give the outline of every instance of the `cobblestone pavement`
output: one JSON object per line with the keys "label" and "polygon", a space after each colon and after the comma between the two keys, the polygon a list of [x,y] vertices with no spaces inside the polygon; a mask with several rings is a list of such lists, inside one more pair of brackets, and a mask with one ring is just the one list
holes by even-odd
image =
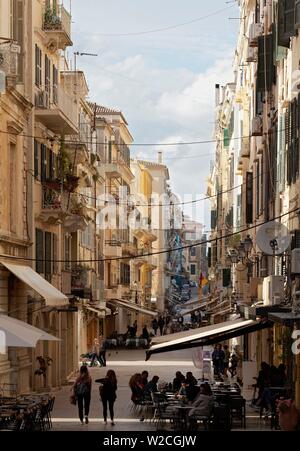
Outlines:
{"label": "cobblestone pavement", "polygon": [[[196,377],[200,377],[199,371],[194,367],[192,359],[192,352],[188,350],[153,356],[150,361],[145,362],[145,351],[141,350],[135,350],[125,351],[111,351],[107,353],[107,368],[96,367],[89,370],[93,380],[104,377],[108,369],[115,369],[118,379],[118,386],[117,399],[115,405],[115,426],[104,424],[102,416],[102,405],[100,405],[99,396],[99,385],[93,382],[90,415],[90,421],[88,425],[81,425],[78,419],[76,406],[71,405],[69,401],[71,385],[63,388],[55,393],[56,398],[53,414],[53,430],[59,431],[155,431],[157,426],[148,420],[141,422],[138,413],[132,410],[132,404],[130,400],[131,393],[128,384],[131,375],[146,369],[149,373],[150,378],[154,375],[158,375],[160,379],[169,382],[173,380],[176,371],[180,369],[184,374],[188,371],[192,371]],[[257,413],[249,413],[247,420],[247,430],[261,430],[270,429],[269,424],[263,420],[259,420]]]}

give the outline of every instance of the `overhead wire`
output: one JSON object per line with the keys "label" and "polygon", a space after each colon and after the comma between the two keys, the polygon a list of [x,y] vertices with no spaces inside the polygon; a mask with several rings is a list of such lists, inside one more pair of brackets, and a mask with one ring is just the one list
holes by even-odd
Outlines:
{"label": "overhead wire", "polygon": [[[242,229],[237,232],[233,232],[213,238],[207,239],[199,242],[177,247],[160,250],[153,252],[145,253],[133,256],[111,257],[106,257],[102,259],[86,259],[68,260],[69,264],[93,263],[110,261],[136,260],[142,258],[160,255],[167,254],[183,250],[195,248],[207,244],[213,243],[236,236],[249,231],[257,229],[263,225],[268,224],[283,218],[293,213],[300,213],[300,208],[298,207],[287,212],[272,218]],[[13,261],[21,261],[57,263],[66,263],[66,260],[50,259],[39,259],[28,257],[9,256],[9,255],[0,254],[0,258],[7,258]]]}

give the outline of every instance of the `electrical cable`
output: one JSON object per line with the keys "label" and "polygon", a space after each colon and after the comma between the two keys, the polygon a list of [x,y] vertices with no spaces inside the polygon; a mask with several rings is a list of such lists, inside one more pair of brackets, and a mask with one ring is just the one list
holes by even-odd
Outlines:
{"label": "electrical cable", "polygon": [[[84,263],[93,263],[110,261],[135,260],[142,258],[166,254],[168,254],[182,250],[191,249],[196,247],[201,246],[233,237],[249,231],[254,230],[263,225],[268,224],[287,216],[293,213],[300,212],[300,208],[299,207],[273,218],[237,231],[239,232],[234,232],[220,236],[215,238],[202,241],[188,245],[182,246],[175,248],[171,248],[144,254],[136,255],[137,256],[112,257],[100,259],[95,259],[69,260],[67,263],[73,263],[79,264]],[[11,260],[22,261],[40,262],[57,263],[66,263],[66,259],[64,260],[44,259],[40,259],[25,257],[19,257],[0,254],[0,258],[7,258]]]}
{"label": "electrical cable", "polygon": [[137,32],[121,33],[112,34],[112,33],[107,34],[105,33],[96,33],[97,36],[110,37],[118,37],[133,36],[151,34],[170,30],[186,26],[201,21],[219,14],[225,11],[232,9],[235,5],[231,5],[231,6],[224,8],[218,10],[208,14],[192,20],[173,25],[165,27]]}

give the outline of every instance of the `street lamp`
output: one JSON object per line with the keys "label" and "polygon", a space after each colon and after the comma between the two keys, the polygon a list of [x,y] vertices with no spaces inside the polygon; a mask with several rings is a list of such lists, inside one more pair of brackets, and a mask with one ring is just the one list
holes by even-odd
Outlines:
{"label": "street lamp", "polygon": [[250,268],[255,262],[255,260],[251,259],[250,254],[253,248],[253,243],[252,239],[249,234],[245,239],[245,240],[240,242],[239,246],[236,248],[229,249],[228,252],[227,263],[236,265],[241,264],[242,268],[243,269],[239,269],[237,265],[236,267],[237,271],[243,271]]}

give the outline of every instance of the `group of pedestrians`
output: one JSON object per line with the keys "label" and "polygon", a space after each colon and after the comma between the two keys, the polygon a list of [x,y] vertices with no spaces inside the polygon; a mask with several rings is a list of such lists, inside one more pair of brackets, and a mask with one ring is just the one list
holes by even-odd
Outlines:
{"label": "group of pedestrians", "polygon": [[[91,398],[92,384],[92,379],[86,366],[81,366],[79,374],[72,388],[73,393],[71,398],[73,404],[77,404],[79,417],[81,424],[89,424],[89,415]],[[118,386],[117,385],[117,378],[115,373],[113,370],[109,370],[104,378],[95,380],[95,382],[100,384],[99,390],[100,398],[103,408],[103,413],[104,423],[107,424],[108,408],[110,415],[112,427],[114,424],[114,404],[117,398],[116,394]]]}
{"label": "group of pedestrians", "polygon": [[99,339],[95,338],[93,342],[92,350],[91,354],[92,354],[90,367],[94,366],[95,361],[98,360],[99,363],[101,367],[105,367],[106,365],[106,355],[107,345],[106,341],[103,336],[100,336]]}
{"label": "group of pedestrians", "polygon": [[161,337],[163,335],[164,335],[166,328],[168,328],[169,325],[171,321],[171,317],[168,315],[164,316],[160,316],[158,320],[156,318],[152,320],[152,328],[154,332],[155,337],[156,336],[159,329]]}
{"label": "group of pedestrians", "polygon": [[222,379],[222,377],[227,377],[228,371],[233,378],[237,373],[238,368],[241,363],[241,357],[237,351],[231,353],[229,349],[228,345],[217,344],[214,349],[212,355],[212,359],[214,370],[214,376]]}

